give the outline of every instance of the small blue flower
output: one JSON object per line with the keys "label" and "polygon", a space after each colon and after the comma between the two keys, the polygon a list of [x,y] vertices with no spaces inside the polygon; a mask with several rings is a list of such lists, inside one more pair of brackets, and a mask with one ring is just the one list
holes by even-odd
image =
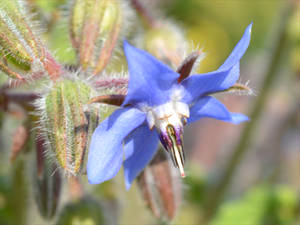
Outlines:
{"label": "small blue flower", "polygon": [[184,158],[182,143],[183,125],[191,123],[205,117],[209,117],[237,124],[249,119],[243,114],[229,112],[221,102],[209,95],[215,92],[225,90],[233,86],[239,77],[239,62],[246,50],[250,41],[252,24],[249,24],[243,36],[225,62],[218,70],[209,73],[192,75],[178,82],[180,75],[145,51],[136,48],[124,41],[124,49],[128,64],[130,77],[128,87],[128,93],[121,107],[113,113],[99,125],[93,134],[88,155],[87,171],[88,179],[91,184],[97,184],[113,178],[118,172],[123,163],[126,188],[130,188],[132,182],[145,167],[153,157],[158,147],[159,141],[170,154],[176,167],[178,167],[182,176],[185,176],[183,168]]}

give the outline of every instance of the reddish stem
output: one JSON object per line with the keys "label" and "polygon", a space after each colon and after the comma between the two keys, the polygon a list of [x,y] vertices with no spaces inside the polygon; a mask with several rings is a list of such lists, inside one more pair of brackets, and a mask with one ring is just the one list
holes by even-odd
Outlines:
{"label": "reddish stem", "polygon": [[96,88],[114,88],[121,87],[121,88],[128,85],[128,79],[126,78],[110,78],[112,79],[99,80],[94,82],[93,85]]}
{"label": "reddish stem", "polygon": [[70,178],[69,176],[68,183],[69,192],[71,196],[71,197],[74,201],[78,200],[83,197],[84,193],[83,186],[78,177],[71,176]]}
{"label": "reddish stem", "polygon": [[53,81],[55,81],[60,77],[63,72],[63,69],[61,65],[57,62],[56,61],[49,52],[46,52],[46,56],[44,60],[42,61],[44,68],[48,73],[50,77]]}
{"label": "reddish stem", "polygon": [[1,92],[1,89],[0,92],[1,96],[0,101],[0,107],[6,109],[8,104],[12,102],[18,104],[28,111],[30,111],[34,109],[33,102],[40,97],[39,94],[35,93],[11,93],[4,91]]}
{"label": "reddish stem", "polygon": [[131,3],[132,5],[136,10],[140,16],[145,22],[148,26],[152,27],[156,27],[157,26],[157,22],[155,21],[154,17],[146,8],[139,0],[131,0]]}
{"label": "reddish stem", "polygon": [[15,131],[12,138],[13,138],[13,140],[11,150],[11,154],[10,158],[11,162],[13,162],[21,152],[23,149],[23,148],[27,142],[29,138],[29,130],[24,125],[20,125]]}
{"label": "reddish stem", "polygon": [[96,103],[103,103],[111,105],[120,106],[123,104],[125,97],[125,95],[102,95],[104,96],[99,96],[92,98],[89,102],[89,104]]}

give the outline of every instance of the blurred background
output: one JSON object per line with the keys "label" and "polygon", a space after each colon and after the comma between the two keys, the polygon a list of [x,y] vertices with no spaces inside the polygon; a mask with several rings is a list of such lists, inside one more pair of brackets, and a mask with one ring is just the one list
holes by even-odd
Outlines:
{"label": "blurred background", "polygon": [[[216,69],[222,64],[242,35],[246,27],[253,22],[251,43],[241,62],[241,71],[240,82],[249,86],[253,91],[253,95],[222,93],[216,95],[231,111],[244,113],[250,117],[251,121],[237,126],[210,119],[203,119],[185,129],[184,140],[186,155],[186,178],[182,180],[181,192],[173,192],[181,198],[181,203],[174,214],[172,224],[258,225],[259,224],[274,225],[300,224],[300,2],[295,0],[147,0],[141,0],[144,6],[162,19],[167,19],[181,27],[188,42],[206,53],[199,66],[198,73],[208,72]],[[125,191],[121,172],[112,181],[96,186],[88,185],[87,180],[84,176],[80,185],[76,182],[71,186],[73,198],[84,190],[86,198],[79,204],[69,203],[70,187],[63,185],[56,216],[47,221],[40,214],[36,205],[32,176],[34,169],[31,163],[33,156],[23,157],[16,163],[11,160],[12,137],[20,122],[16,119],[18,115],[6,116],[4,121],[0,112],[1,131],[0,137],[0,224],[6,225],[15,224],[144,224],[168,224],[166,220],[157,219],[146,206],[139,187],[136,183],[129,191]],[[45,30],[43,37],[47,45],[62,64],[73,65],[76,61],[76,56],[69,39],[68,22],[68,0],[27,0],[34,5],[33,9]],[[110,67],[110,71],[119,71],[125,63],[120,52],[120,60]],[[134,36],[138,29],[130,29],[129,39]],[[5,76],[0,76],[1,83],[5,82]],[[138,19],[131,21],[133,28]]]}

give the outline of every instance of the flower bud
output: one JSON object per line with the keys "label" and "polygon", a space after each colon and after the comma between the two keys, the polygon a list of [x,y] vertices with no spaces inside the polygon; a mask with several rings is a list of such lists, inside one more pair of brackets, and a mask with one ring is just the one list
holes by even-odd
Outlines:
{"label": "flower bud", "polygon": [[119,0],[76,0],[73,6],[71,21],[71,38],[73,45],[78,51],[80,64],[84,70],[91,69],[94,75],[102,71],[109,61],[117,41],[124,18],[123,17],[123,7]]}
{"label": "flower bud", "polygon": [[55,84],[54,85],[49,93],[41,99],[40,106],[42,115],[41,119],[44,135],[47,141],[49,154],[54,156],[58,164],[64,171],[68,175],[77,175],[83,166],[85,152],[88,147],[92,133],[98,124],[99,120],[99,109],[92,106],[87,107],[87,103],[93,94],[91,88],[86,84],[80,81],[73,81],[65,79]]}
{"label": "flower bud", "polygon": [[145,31],[144,38],[144,48],[149,52],[160,60],[165,62],[174,68],[177,68],[184,59],[184,54],[186,51],[186,42],[183,33],[179,28],[172,24],[168,23],[157,23],[157,25],[150,28]]}
{"label": "flower bud", "polygon": [[176,170],[171,163],[162,150],[160,150],[155,156],[149,165],[143,171],[138,178],[138,184],[141,191],[144,199],[146,203],[154,215],[154,216],[163,221],[170,221],[175,218],[175,216],[181,202],[182,189],[181,188],[181,180]]}
{"label": "flower bud", "polygon": [[45,50],[42,45],[40,41],[36,37],[33,31],[31,26],[27,22],[28,16],[25,15],[24,11],[24,7],[20,1],[6,1],[4,7],[4,3],[0,5],[0,69],[8,75],[13,78],[18,79],[23,79],[23,74],[28,72],[28,71],[37,69],[41,64],[40,62],[45,58]]}
{"label": "flower bud", "polygon": [[55,215],[58,205],[60,196],[61,186],[61,177],[57,169],[56,165],[45,158],[45,146],[44,139],[41,137],[36,138],[36,144],[37,164],[36,169],[38,170],[34,172],[34,178],[35,186],[34,184],[35,192],[35,199],[38,205],[38,209],[43,217],[47,219],[51,218]]}
{"label": "flower bud", "polygon": [[75,202],[68,203],[62,210],[60,214],[56,223],[58,225],[74,225],[79,224],[83,225],[98,224],[107,224],[106,220],[104,216],[103,209],[102,205],[97,201],[94,199],[89,197],[85,197]]}

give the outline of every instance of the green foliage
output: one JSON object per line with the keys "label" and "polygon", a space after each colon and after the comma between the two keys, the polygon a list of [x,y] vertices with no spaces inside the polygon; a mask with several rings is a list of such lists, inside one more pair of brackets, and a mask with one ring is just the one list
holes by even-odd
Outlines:
{"label": "green foliage", "polygon": [[29,198],[28,189],[28,181],[25,172],[25,163],[24,159],[18,159],[15,163],[13,167],[10,179],[6,176],[0,176],[0,225],[10,224],[16,224],[21,225],[26,224],[27,214],[28,196]]}
{"label": "green foliage", "polygon": [[213,221],[212,224],[217,225],[229,225],[234,224],[245,225],[264,224],[268,224],[284,225],[293,224],[296,218],[297,196],[296,192],[288,187],[279,186],[275,187],[269,186],[259,186],[261,187],[256,187],[247,192],[244,196],[234,200],[229,200],[222,205],[219,213]]}
{"label": "green foliage", "polygon": [[75,225],[79,224],[84,225],[102,225],[106,224],[105,221],[102,211],[101,205],[98,202],[91,198],[84,198],[76,202],[67,204],[63,209],[56,224],[57,225]]}

